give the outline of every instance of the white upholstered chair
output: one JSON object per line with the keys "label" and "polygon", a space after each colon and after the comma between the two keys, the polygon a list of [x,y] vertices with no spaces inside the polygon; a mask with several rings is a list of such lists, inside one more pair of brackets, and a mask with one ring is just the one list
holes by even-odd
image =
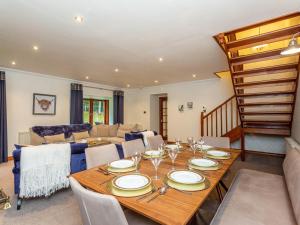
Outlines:
{"label": "white upholstered chair", "polygon": [[164,141],[161,135],[157,135],[155,136],[151,136],[147,138],[149,147],[151,148],[149,149],[158,149],[159,146],[164,143]]}
{"label": "white upholstered chair", "polygon": [[98,166],[103,165],[116,160],[119,160],[119,157],[117,149],[115,145],[116,144],[110,144],[108,145],[98,146],[96,147],[88,148],[85,150],[87,169],[89,169]]}
{"label": "white upholstered chair", "polygon": [[210,137],[206,136],[204,137],[203,138],[203,139],[206,145],[210,145],[215,147],[226,148],[230,148],[230,139],[227,137]]}
{"label": "white upholstered chair", "polygon": [[79,204],[83,225],[132,225],[152,225],[157,224],[150,220],[133,212],[129,210],[123,211],[118,201],[115,197],[109,195],[105,195],[88,190],[84,188],[72,177],[70,177],[70,184],[73,192]]}
{"label": "white upholstered chair", "polygon": [[137,139],[135,140],[127,141],[122,143],[122,147],[124,152],[124,158],[129,157],[133,155],[137,152],[139,153],[143,153],[145,151],[145,147],[143,142],[142,139]]}

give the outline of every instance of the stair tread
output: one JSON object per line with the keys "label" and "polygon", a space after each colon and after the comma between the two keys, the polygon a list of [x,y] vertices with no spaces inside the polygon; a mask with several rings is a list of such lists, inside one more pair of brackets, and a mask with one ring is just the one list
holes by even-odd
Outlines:
{"label": "stair tread", "polygon": [[259,102],[249,103],[245,103],[239,104],[239,107],[245,107],[260,106],[275,105],[291,105],[295,103],[292,101],[286,101],[284,102]]}
{"label": "stair tread", "polygon": [[257,45],[263,42],[264,43],[270,43],[281,40],[287,39],[297,32],[299,32],[300,27],[300,23],[296,25],[292,26],[273,31],[254,36],[232,41],[226,43],[227,49],[231,50],[235,49],[234,50],[253,46]]}
{"label": "stair tread", "polygon": [[260,124],[258,123],[263,124],[289,124],[290,122],[290,120],[278,120],[274,121],[270,120],[266,121],[267,120],[261,121],[263,120],[254,120],[242,119],[242,122],[245,123],[253,123]]}
{"label": "stair tread", "polygon": [[291,132],[290,129],[281,129],[275,128],[277,129],[267,128],[243,128],[244,132],[247,133],[262,134],[273,135],[286,136],[290,136]]}
{"label": "stair tread", "polygon": [[234,76],[234,77],[247,74],[255,74],[259,73],[276,71],[289,70],[297,70],[298,64],[299,63],[288,63],[290,64],[285,64],[273,66],[264,67],[260,68],[250,69],[252,70],[236,71],[231,74]]}
{"label": "stair tread", "polygon": [[266,114],[270,115],[274,114],[278,115],[285,114],[292,114],[292,112],[290,111],[276,111],[272,110],[274,111],[261,111],[245,112],[241,112],[242,115],[261,115],[265,114],[268,115]]}
{"label": "stair tread", "polygon": [[237,97],[253,97],[257,96],[260,97],[258,96],[277,95],[290,95],[295,93],[295,91],[275,91],[271,92],[263,92],[253,93],[249,93],[237,94]]}
{"label": "stair tread", "polygon": [[235,83],[234,86],[237,87],[252,86],[256,86],[268,84],[282,83],[286,83],[295,82],[297,78],[295,77],[291,77],[293,78],[288,78],[272,79],[268,80],[256,81],[240,83]]}
{"label": "stair tread", "polygon": [[284,48],[279,48],[281,49],[276,49],[274,50],[257,53],[249,55],[238,56],[233,58],[229,59],[229,62],[236,65],[237,64],[242,64],[256,61],[263,60],[276,57],[286,57],[288,56],[283,56],[280,54],[283,49],[284,51]]}

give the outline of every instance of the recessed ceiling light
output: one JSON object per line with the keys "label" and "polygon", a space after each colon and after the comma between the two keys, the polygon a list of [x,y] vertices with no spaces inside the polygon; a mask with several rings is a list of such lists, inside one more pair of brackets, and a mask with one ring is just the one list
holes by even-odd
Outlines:
{"label": "recessed ceiling light", "polygon": [[164,59],[161,57],[157,60],[159,60],[159,62],[163,62]]}
{"label": "recessed ceiling light", "polygon": [[33,48],[33,50],[37,51],[39,48],[38,46],[34,45]]}
{"label": "recessed ceiling light", "polygon": [[83,21],[83,17],[81,16],[75,16],[74,18],[77,23],[82,23]]}
{"label": "recessed ceiling light", "polygon": [[125,85],[127,86],[128,89],[130,86],[130,84]]}
{"label": "recessed ceiling light", "polygon": [[11,62],[12,65],[16,65],[16,62],[14,61]]}
{"label": "recessed ceiling light", "polygon": [[87,76],[84,78],[88,80],[89,78],[89,76]]}
{"label": "recessed ceiling light", "polygon": [[196,74],[192,74],[192,77],[195,78],[196,78],[197,75]]}
{"label": "recessed ceiling light", "polygon": [[115,72],[119,72],[119,69],[117,68],[114,69]]}
{"label": "recessed ceiling light", "polygon": [[158,83],[159,81],[158,80],[154,80],[154,83]]}

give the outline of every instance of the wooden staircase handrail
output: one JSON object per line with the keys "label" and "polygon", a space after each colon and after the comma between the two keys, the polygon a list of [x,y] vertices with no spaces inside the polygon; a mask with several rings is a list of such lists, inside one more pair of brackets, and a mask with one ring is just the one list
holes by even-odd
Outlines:
{"label": "wooden staircase handrail", "polygon": [[208,113],[204,115],[203,114],[203,118],[206,118],[219,109],[224,105],[230,101],[234,98],[235,98],[235,95],[232,96],[228,99],[223,102],[213,109]]}

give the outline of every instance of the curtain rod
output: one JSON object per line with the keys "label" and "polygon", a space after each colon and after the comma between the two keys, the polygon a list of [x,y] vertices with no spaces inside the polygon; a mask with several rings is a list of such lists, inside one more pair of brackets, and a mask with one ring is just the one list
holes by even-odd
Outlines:
{"label": "curtain rod", "polygon": [[97,87],[95,87],[83,85],[83,87],[90,88],[98,89],[100,90],[113,91],[111,92],[115,91],[115,90],[103,88]]}

